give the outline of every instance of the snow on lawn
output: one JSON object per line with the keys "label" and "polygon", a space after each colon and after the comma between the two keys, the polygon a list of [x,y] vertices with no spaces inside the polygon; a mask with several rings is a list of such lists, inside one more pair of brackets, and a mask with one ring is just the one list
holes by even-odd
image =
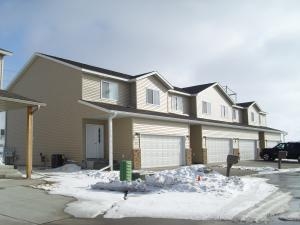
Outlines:
{"label": "snow on lawn", "polygon": [[[145,180],[138,180],[131,182],[119,181],[119,172],[101,172],[93,170],[80,170],[74,166],[67,165],[62,168],[54,170],[39,171],[39,175],[49,183],[37,186],[48,191],[51,194],[57,194],[74,197],[78,200],[68,204],[65,211],[77,217],[93,218],[100,214],[107,218],[140,217],[170,218],[203,220],[233,220],[258,221],[265,220],[267,216],[278,212],[278,208],[282,209],[285,208],[290,198],[288,194],[281,194],[276,187],[265,182],[266,180],[261,178],[247,177],[232,177],[228,178],[216,173],[204,173],[204,169],[202,165],[183,167],[176,169],[157,172],[152,175],[146,176]],[[280,207],[270,207],[267,200],[270,195],[276,193],[276,199],[285,199],[285,201],[279,201]],[[128,199],[124,200],[124,191],[129,190]],[[254,210],[261,207],[260,213]]]}
{"label": "snow on lawn", "polygon": [[279,217],[279,219],[286,221],[300,221],[300,212],[290,212],[285,214],[284,214]]}

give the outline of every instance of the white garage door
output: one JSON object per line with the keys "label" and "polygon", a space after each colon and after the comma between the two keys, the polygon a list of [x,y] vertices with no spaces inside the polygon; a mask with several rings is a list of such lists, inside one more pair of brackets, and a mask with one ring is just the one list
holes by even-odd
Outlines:
{"label": "white garage door", "polygon": [[222,162],[226,162],[227,158],[227,155],[232,153],[232,144],[231,139],[226,139],[212,138],[208,138],[206,143],[207,149],[207,159],[208,163]]}
{"label": "white garage door", "polygon": [[272,148],[276,146],[276,145],[280,143],[277,141],[269,141],[269,140],[265,143],[267,143],[266,146],[268,148]]}
{"label": "white garage door", "polygon": [[256,140],[240,140],[239,142],[240,160],[253,160],[255,159],[256,151]]}
{"label": "white garage door", "polygon": [[141,135],[141,167],[144,168],[165,167],[170,166],[178,166],[184,164],[184,148],[183,137],[173,136],[149,135]]}

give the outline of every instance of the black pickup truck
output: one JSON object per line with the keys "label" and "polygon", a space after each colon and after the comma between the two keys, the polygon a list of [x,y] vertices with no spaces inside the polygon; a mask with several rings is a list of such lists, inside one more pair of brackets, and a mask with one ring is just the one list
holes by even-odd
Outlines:
{"label": "black pickup truck", "polygon": [[278,159],[278,152],[281,151],[286,151],[288,152],[287,157],[287,159],[297,159],[300,164],[300,142],[288,142],[286,143],[280,143],[274,147],[272,148],[268,148],[262,149],[260,153],[260,157],[266,161],[271,161],[276,159],[277,157]]}

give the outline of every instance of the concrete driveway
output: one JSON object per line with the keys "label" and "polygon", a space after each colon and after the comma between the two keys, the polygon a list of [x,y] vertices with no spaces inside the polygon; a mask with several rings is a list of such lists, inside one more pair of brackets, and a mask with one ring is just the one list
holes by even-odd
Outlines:
{"label": "concrete driveway", "polygon": [[74,199],[56,195],[49,195],[45,192],[40,190],[31,188],[30,185],[36,185],[42,182],[38,180],[27,180],[19,179],[21,180],[0,179],[0,225],[25,224],[42,224],[64,219],[72,217],[64,212],[64,208],[67,203]]}

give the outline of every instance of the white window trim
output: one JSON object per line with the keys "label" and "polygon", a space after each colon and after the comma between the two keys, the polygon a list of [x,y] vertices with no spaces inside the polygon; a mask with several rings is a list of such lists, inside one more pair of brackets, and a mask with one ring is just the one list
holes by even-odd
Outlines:
{"label": "white window trim", "polygon": [[[115,102],[119,100],[119,96],[118,95],[117,99],[103,97],[102,90],[103,92],[103,82],[110,84],[116,84],[118,88],[119,89],[119,87],[118,83],[105,80],[101,80],[100,85],[100,98],[103,99],[104,99],[112,101],[116,101]],[[119,91],[118,89],[118,93]]]}
{"label": "white window trim", "polygon": [[[211,115],[212,114],[211,109],[211,103],[206,101],[202,101],[202,114],[205,115]],[[206,110],[206,112],[203,112],[203,108],[204,110],[203,105],[205,102],[207,107]],[[207,109],[209,109],[208,106],[209,104],[210,106],[210,110]]]}
{"label": "white window trim", "polygon": [[[183,113],[183,98],[180,96],[171,96],[171,110],[172,112]],[[181,99],[181,104],[182,108],[180,110],[178,107],[178,99]],[[177,99],[176,100],[176,104],[174,108],[173,104],[173,98]]]}
{"label": "white window trim", "polygon": [[255,122],[255,116],[254,112],[251,112],[251,122]]}
{"label": "white window trim", "polygon": [[[146,88],[146,101],[146,105],[159,106],[160,106],[161,99],[160,98],[160,91],[157,89],[150,88]],[[151,90],[153,94],[152,95],[153,99],[153,103],[149,103],[147,100],[148,100],[147,97],[148,90]],[[154,91],[157,91],[158,92],[159,100],[159,104],[155,104],[154,101]]]}
{"label": "white window trim", "polygon": [[[228,118],[229,114],[228,109],[228,107],[224,105],[221,105],[221,118]],[[224,116],[223,113],[223,107],[224,109]]]}
{"label": "white window trim", "polygon": [[239,111],[237,109],[233,109],[232,112],[232,118],[234,121],[238,121],[239,119]]}

